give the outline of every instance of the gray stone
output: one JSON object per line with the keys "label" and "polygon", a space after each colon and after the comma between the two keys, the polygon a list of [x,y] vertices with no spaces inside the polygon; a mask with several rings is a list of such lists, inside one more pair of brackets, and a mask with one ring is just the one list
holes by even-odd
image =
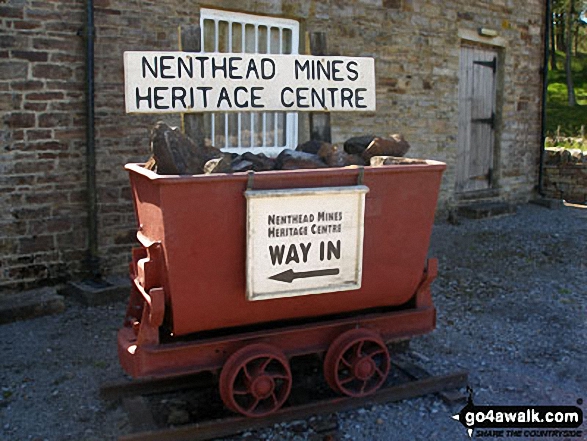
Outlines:
{"label": "gray stone", "polygon": [[389,139],[375,137],[362,154],[363,159],[368,162],[372,156],[390,156],[401,157],[406,154],[410,147],[409,143],[399,134],[395,134]]}
{"label": "gray stone", "polygon": [[471,204],[459,207],[458,212],[459,215],[470,219],[480,219],[499,216],[516,214],[516,206],[505,202],[476,202]]}
{"label": "gray stone", "polygon": [[254,169],[254,164],[250,161],[245,160],[240,157],[237,160],[233,161],[231,166],[233,172],[241,172],[250,171]]}
{"label": "gray stone", "polygon": [[151,147],[157,166],[157,173],[162,175],[177,174],[200,174],[204,173],[204,167],[207,162],[212,159],[221,158],[223,153],[216,148],[203,145],[198,145],[182,133],[179,129],[170,127],[165,122],[158,122],[151,131]]}
{"label": "gray stone", "polygon": [[269,157],[264,154],[254,154],[250,152],[246,152],[242,155],[238,155],[233,158],[231,166],[233,172],[257,171],[255,172],[266,171],[275,169],[276,159]]}
{"label": "gray stone", "polygon": [[360,136],[349,138],[344,144],[344,149],[347,153],[351,154],[355,154],[362,155],[365,150],[373,140],[376,137],[373,135],[363,135],[365,136]]}
{"label": "gray stone", "polygon": [[562,199],[543,197],[539,197],[541,198],[536,198],[530,201],[532,203],[546,208],[555,210],[564,208],[564,202]]}
{"label": "gray stone", "polygon": [[276,159],[269,157],[262,153],[256,154],[246,152],[241,155],[242,160],[246,161],[250,161],[253,165],[251,170],[258,171],[266,171],[275,169],[276,163]]}
{"label": "gray stone", "polygon": [[230,173],[233,171],[232,166],[232,156],[229,154],[222,154],[222,156],[218,158],[215,158],[208,160],[204,166],[204,174],[219,173]]}
{"label": "gray stone", "polygon": [[330,146],[331,144],[326,142],[315,140],[311,140],[297,146],[296,151],[301,151],[306,153],[315,154],[320,154],[318,153],[320,149],[326,146]]}
{"label": "gray stone", "polygon": [[55,288],[48,287],[36,289],[23,292],[0,296],[0,324],[8,323],[20,320],[32,318],[40,316],[54,314],[62,312],[65,308],[64,299],[61,295],[58,295]]}
{"label": "gray stone", "polygon": [[179,425],[186,424],[190,422],[190,416],[188,411],[183,409],[172,409],[169,414],[166,422],[170,425]]}
{"label": "gray stone", "polygon": [[344,149],[336,145],[326,143],[322,143],[322,145],[318,151],[318,156],[330,167],[342,167],[352,165],[364,165],[364,162],[361,157],[355,154],[351,155],[347,153]]}
{"label": "gray stone", "polygon": [[114,277],[107,277],[98,281],[89,280],[75,281],[70,282],[59,290],[60,294],[73,299],[87,306],[95,306],[113,303],[127,299],[130,291],[130,283],[127,277]]}
{"label": "gray stone", "polygon": [[316,155],[299,151],[295,151],[290,149],[284,149],[278,156],[276,160],[276,169],[281,170],[307,169],[322,168],[328,167],[322,160]]}

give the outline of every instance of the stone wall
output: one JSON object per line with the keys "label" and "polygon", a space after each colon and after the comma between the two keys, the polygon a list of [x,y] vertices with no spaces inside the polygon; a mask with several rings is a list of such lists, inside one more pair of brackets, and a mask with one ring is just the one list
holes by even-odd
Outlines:
{"label": "stone wall", "polygon": [[81,39],[76,34],[84,18],[83,2],[67,2],[9,1],[0,3],[0,205],[0,287],[9,286],[21,287],[45,281],[64,279],[79,270],[85,246],[84,138],[85,128],[84,105],[84,54]]}
{"label": "stone wall", "polygon": [[[362,133],[386,135],[400,131],[413,146],[410,155],[445,161],[450,165],[444,178],[441,197],[442,207],[454,203],[458,94],[459,51],[463,34],[475,34],[479,26],[499,30],[503,62],[497,175],[501,199],[528,200],[536,183],[540,136],[540,71],[542,43],[543,1],[529,0],[522,9],[515,0],[451,0],[441,3],[431,0],[303,0],[295,2],[280,0],[208,0],[205,6],[300,20],[303,49],[305,32],[326,31],[329,54],[376,57],[377,93],[377,113],[331,115],[334,142]],[[85,22],[85,2],[81,0],[4,0],[0,5],[0,199],[0,289],[22,288],[79,277],[84,267],[86,243],[84,45],[79,33]],[[99,247],[103,274],[124,273],[134,239],[135,221],[124,163],[148,158],[148,130],[160,116],[140,116],[124,114],[122,53],[126,50],[177,50],[177,26],[199,23],[199,2],[178,0],[95,0],[95,84]],[[169,124],[180,124],[177,114],[164,117]]]}
{"label": "stone wall", "polygon": [[545,155],[545,164],[543,170],[543,191],[548,198],[563,199],[568,202],[583,204],[587,203],[587,155],[579,150],[572,151],[564,149],[548,148]]}

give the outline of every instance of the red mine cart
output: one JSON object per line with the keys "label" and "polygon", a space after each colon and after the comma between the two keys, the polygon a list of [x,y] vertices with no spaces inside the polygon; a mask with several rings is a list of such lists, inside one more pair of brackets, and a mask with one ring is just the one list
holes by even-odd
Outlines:
{"label": "red mine cart", "polygon": [[279,408],[287,399],[292,383],[289,358],[303,354],[324,353],[324,375],[329,385],[337,392],[358,397],[375,391],[382,385],[389,371],[388,342],[431,332],[436,322],[429,287],[437,272],[436,259],[426,259],[444,163],[427,160],[425,164],[371,167],[187,176],[160,176],[135,163],[128,165],[137,219],[140,248],[134,249],[130,270],[133,283],[126,320],[118,336],[119,357],[124,369],[134,377],[160,377],[220,369],[219,390],[226,407],[249,416],[263,416]]}

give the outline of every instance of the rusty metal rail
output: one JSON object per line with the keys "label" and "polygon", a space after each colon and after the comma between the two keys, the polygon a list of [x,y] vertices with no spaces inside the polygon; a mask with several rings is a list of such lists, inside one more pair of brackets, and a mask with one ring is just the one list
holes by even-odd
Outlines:
{"label": "rusty metal rail", "polygon": [[188,389],[205,387],[210,385],[214,378],[214,376],[208,372],[205,372],[197,374],[158,379],[141,379],[129,381],[119,381],[104,383],[100,388],[99,394],[101,399],[108,400],[114,400],[127,398],[145,394],[152,394],[176,391],[180,389]]}
{"label": "rusty metal rail", "polygon": [[340,397],[322,399],[304,404],[285,407],[266,417],[258,419],[234,416],[197,422],[176,427],[156,428],[153,418],[149,416],[148,401],[142,397],[128,398],[134,394],[151,394],[174,389],[210,385],[210,378],[196,377],[171,379],[163,381],[132,383],[115,385],[111,384],[102,388],[101,396],[108,399],[123,398],[123,405],[129,413],[131,425],[137,432],[119,437],[119,441],[191,441],[208,440],[272,426],[274,424],[309,418],[313,416],[321,416],[375,404],[387,403],[437,393],[446,401],[453,402],[464,398],[457,390],[468,383],[468,373],[464,371],[443,375],[431,376],[424,370],[405,358],[391,361],[409,380],[402,383],[384,387],[372,395],[362,398]]}

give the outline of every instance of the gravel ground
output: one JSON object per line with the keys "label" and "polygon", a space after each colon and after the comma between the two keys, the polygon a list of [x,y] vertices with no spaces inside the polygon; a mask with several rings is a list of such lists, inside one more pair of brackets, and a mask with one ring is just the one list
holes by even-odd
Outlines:
{"label": "gravel ground", "polygon": [[[587,399],[587,209],[567,207],[559,210],[549,210],[535,205],[523,205],[515,215],[483,220],[461,220],[458,226],[439,221],[434,228],[430,254],[440,259],[439,277],[433,285],[433,294],[438,311],[438,327],[433,333],[413,340],[411,346],[420,364],[432,372],[446,373],[459,369],[468,369],[476,405],[508,404],[513,405],[531,404],[576,405],[578,399]],[[68,301],[65,313],[0,326],[0,441],[41,440],[110,440],[130,431],[128,420],[119,405],[99,400],[98,389],[102,382],[124,378],[117,361],[115,336],[124,315],[124,303],[88,308]],[[447,406],[434,395],[385,405],[379,405],[338,414],[339,438],[354,440],[467,440],[468,436],[461,424],[449,418],[463,406]],[[280,425],[240,437],[249,439],[290,440],[320,439],[305,421]],[[582,439],[587,439],[587,427],[584,423]],[[532,439],[522,436],[511,439]]]}

